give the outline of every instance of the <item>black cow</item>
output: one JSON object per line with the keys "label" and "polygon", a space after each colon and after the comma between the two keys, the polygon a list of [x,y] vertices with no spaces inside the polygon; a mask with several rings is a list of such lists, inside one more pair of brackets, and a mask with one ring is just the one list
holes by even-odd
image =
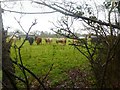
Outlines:
{"label": "black cow", "polygon": [[28,40],[30,45],[32,45],[34,41],[34,38],[32,37],[28,37],[27,40]]}

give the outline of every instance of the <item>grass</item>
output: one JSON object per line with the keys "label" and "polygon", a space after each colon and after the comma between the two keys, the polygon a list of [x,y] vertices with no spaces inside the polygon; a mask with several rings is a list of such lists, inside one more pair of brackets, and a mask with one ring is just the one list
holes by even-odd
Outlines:
{"label": "grass", "polygon": [[[26,67],[32,71],[39,77],[43,77],[49,70],[52,64],[53,64],[52,70],[47,78],[48,78],[51,84],[52,85],[54,86],[55,85],[62,81],[67,79],[66,72],[71,69],[77,67],[82,69],[83,67],[87,67],[88,63],[87,59],[77,50],[72,46],[67,44],[68,45],[64,45],[58,44],[58,45],[54,42],[51,44],[45,44],[45,42],[44,42],[40,45],[36,45],[35,41],[31,47],[28,42],[27,40],[21,49],[21,54],[23,62]],[[16,69],[16,74],[21,77],[23,77],[23,75],[18,68],[17,66]],[[13,60],[15,57],[15,52],[13,48],[11,48],[11,56]],[[31,79],[29,80],[33,80],[31,76],[28,73],[28,77]],[[22,41],[18,41],[17,43],[18,47]]]}

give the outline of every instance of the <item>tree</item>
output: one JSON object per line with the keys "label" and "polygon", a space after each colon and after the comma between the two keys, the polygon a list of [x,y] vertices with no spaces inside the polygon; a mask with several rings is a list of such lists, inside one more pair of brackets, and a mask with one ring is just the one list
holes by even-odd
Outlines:
{"label": "tree", "polygon": [[[77,46],[73,44],[79,51],[81,53],[87,58],[90,63],[91,69],[92,67],[93,75],[95,76],[97,87],[101,88],[110,87],[119,87],[120,83],[119,76],[120,76],[120,72],[119,65],[120,65],[119,58],[120,48],[119,50],[120,43],[120,39],[119,34],[120,26],[116,22],[118,22],[118,17],[116,17],[116,13],[114,12],[112,11],[116,9],[116,5],[118,5],[118,10],[119,12],[119,3],[115,4],[113,3],[111,8],[108,10],[107,14],[107,20],[102,20],[98,18],[99,14],[98,14],[100,9],[98,9],[97,4],[93,2],[95,6],[93,8],[89,3],[85,2],[83,4],[79,4],[79,3],[65,1],[61,2],[56,2],[40,0],[38,1],[31,0],[32,2],[37,4],[40,5],[46,6],[52,9],[56,12],[59,12],[66,16],[61,21],[60,19],[60,24],[59,28],[56,29],[59,31],[55,31],[56,33],[64,36],[70,38],[74,39],[78,39],[82,44],[81,46]],[[82,40],[74,34],[75,33],[71,31],[71,25],[69,25],[68,21],[68,17],[71,17],[75,19],[76,20],[78,20],[84,24],[85,29],[89,29],[88,28],[95,34],[97,38],[95,42],[93,43],[88,43],[88,41],[86,40]],[[18,13],[26,13],[24,12],[15,12]],[[23,73],[25,69],[26,70],[27,69],[23,68]],[[81,48],[81,47],[85,49],[84,50],[82,49]],[[12,11],[10,12],[14,12],[16,11]],[[20,46],[18,49],[20,50]],[[104,5],[103,8],[105,9]],[[115,17],[115,18],[110,18],[113,17]],[[27,35],[29,34],[27,33],[26,33]],[[23,45],[22,43],[21,47]],[[18,23],[20,24],[19,21]],[[7,9],[6,11],[8,11]],[[112,22],[113,20],[114,22]],[[115,16],[114,15],[115,13]],[[62,26],[64,27],[61,27]],[[104,53],[101,53],[102,52]],[[22,66],[22,63],[21,64]],[[27,82],[27,79],[26,80]]]}
{"label": "tree", "polygon": [[[28,79],[26,75],[26,71],[30,73],[31,73],[32,76],[37,79],[38,83],[43,86],[41,87],[45,90],[44,85],[35,74],[24,66],[23,65],[22,59],[21,56],[21,48],[25,42],[27,37],[28,37],[30,31],[33,26],[36,25],[36,19],[33,23],[32,21],[32,25],[29,27],[28,32],[25,31],[20,22],[20,21],[15,18],[15,19],[19,25],[26,35],[25,39],[24,40],[21,44],[22,45],[18,46],[15,44],[14,43],[14,48],[16,52],[16,54],[15,52],[16,56],[15,60],[12,60],[10,57],[10,49],[12,45],[11,40],[13,39],[11,38],[7,43],[6,41],[7,35],[7,31],[4,30],[2,19],[2,10],[5,11],[2,9],[1,8],[1,2],[0,5],[0,30],[2,35],[0,35],[2,40],[1,43],[2,41],[2,53],[0,53],[2,57],[2,74],[3,72],[2,79],[2,88],[3,90],[10,89],[18,90],[19,89],[16,84],[16,78],[25,84],[25,88],[27,88],[27,90],[31,89],[30,88],[28,81]],[[14,65],[16,65],[21,69],[24,76],[24,79],[20,78],[22,77],[16,76],[15,71]],[[13,34],[13,37],[16,33],[20,33],[17,31],[16,30]],[[19,58],[20,62],[20,63],[17,62]]]}
{"label": "tree", "polygon": [[[117,14],[119,14],[119,1],[116,5],[116,3],[112,3],[112,7],[108,10],[107,15],[108,20],[104,21],[103,20],[99,20],[99,18],[93,11],[95,10],[90,5],[85,3],[82,7],[82,5],[76,5],[75,3],[71,2],[64,2],[61,6],[61,3],[55,2],[50,2],[39,0],[41,1],[32,1],[35,3],[46,6],[63,14],[66,16],[70,16],[76,18],[74,19],[79,19],[83,21],[86,24],[85,27],[90,28],[98,38],[96,42],[93,44],[88,44],[87,41],[84,41],[82,47],[83,47],[87,50],[84,51],[80,48],[74,45],[82,54],[87,57],[91,65],[92,70],[96,79],[97,85],[99,87],[103,88],[107,87],[111,88],[116,87],[120,87],[119,76],[120,78],[120,71],[119,67],[120,63],[118,58],[119,58],[118,52],[119,54],[120,52],[119,48],[120,43],[120,39],[119,34],[120,26],[115,22],[119,22],[118,19],[118,17],[116,17],[116,12],[114,12],[112,11],[116,9],[116,6],[117,4],[118,12]],[[59,27],[58,31],[54,31],[57,33],[66,36],[64,37],[79,39],[77,40],[82,41],[69,29],[64,28],[66,27]],[[64,25],[68,26],[68,24],[66,21],[66,19],[60,22],[62,22],[61,26],[65,26]],[[106,8],[104,7],[103,7],[104,9]],[[115,14],[115,16],[112,15]],[[116,18],[111,18],[114,17]],[[100,39],[100,44],[99,42]],[[97,11],[99,11],[98,9]],[[83,7],[84,6],[86,7]]]}
{"label": "tree", "polygon": [[7,89],[9,86],[9,88],[13,88],[15,85],[15,78],[12,76],[10,75],[12,74],[16,71],[15,70],[12,62],[9,53],[10,55],[9,51],[10,53],[9,48],[10,50],[10,44],[6,42],[7,31],[4,30],[3,25],[2,19],[2,15],[1,2],[0,5],[0,24],[1,22],[0,29],[1,33],[0,34],[1,34],[3,35],[0,35],[1,41],[1,42],[3,45],[2,44],[0,48],[3,48],[1,49],[2,53],[0,53],[2,55],[0,57],[2,57],[1,60],[2,64],[1,67],[3,71],[4,71],[2,75],[3,75],[2,82],[3,88],[1,89]]}

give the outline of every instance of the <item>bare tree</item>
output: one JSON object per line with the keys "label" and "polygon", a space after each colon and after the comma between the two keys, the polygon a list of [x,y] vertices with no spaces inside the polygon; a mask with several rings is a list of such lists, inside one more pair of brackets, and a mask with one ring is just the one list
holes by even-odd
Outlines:
{"label": "bare tree", "polygon": [[[31,76],[35,78],[35,79],[38,83],[38,85],[37,89],[41,89],[45,90],[46,89],[44,83],[46,82],[44,82],[47,77],[48,76],[50,71],[51,71],[53,65],[51,66],[49,71],[46,73],[45,77],[41,78],[43,79],[41,81],[40,78],[36,76],[33,72],[24,66],[23,63],[21,55],[21,49],[24,44],[25,43],[27,38],[28,38],[29,33],[32,27],[37,24],[36,19],[32,23],[28,30],[29,31],[25,30],[20,21],[22,17],[22,14],[27,14],[23,12],[19,12],[15,11],[15,13],[20,13],[21,15],[20,19],[18,21],[14,16],[14,18],[18,24],[21,28],[22,30],[26,35],[25,39],[23,41],[20,46],[16,45],[16,43],[14,43],[14,45],[11,43],[10,43],[12,39],[12,38],[7,42],[6,43],[7,33],[3,28],[2,23],[2,19],[1,15],[0,18],[1,26],[0,26],[2,30],[2,45],[3,43],[2,48],[2,68],[3,72],[2,83],[3,86],[2,87],[3,90],[9,89],[13,89],[17,90],[20,88],[18,87],[17,87],[16,83],[17,81],[15,80],[18,80],[23,83],[24,83],[24,87],[22,88],[27,88],[25,89],[29,90],[34,87],[31,86],[31,83],[30,83],[28,78],[26,74],[26,72],[30,74]],[[16,75],[15,72],[15,67],[19,67],[24,77],[25,78],[22,78]],[[10,49],[12,46],[12,44],[15,50],[15,55],[16,55],[14,59],[11,59],[10,56]],[[2,11],[2,10],[4,11],[6,10],[2,9],[0,7],[0,16]],[[37,14],[35,13],[26,13],[29,14]],[[48,12],[44,12],[41,14],[46,13],[50,13]],[[16,32],[12,34],[14,35],[13,36],[17,33]],[[17,61],[20,60],[19,62]]]}
{"label": "bare tree", "polygon": [[[120,3],[119,1],[116,5],[113,1],[112,6],[108,11],[107,16],[108,20],[100,20],[98,16],[94,12],[94,8],[90,5],[88,3],[84,2],[84,4],[80,5],[74,2],[62,1],[64,2],[55,2],[43,0],[36,1],[34,0],[30,0],[33,2],[31,3],[36,3],[36,4],[45,6],[50,8],[53,9],[53,12],[59,12],[65,15],[65,17],[59,21],[59,26],[57,25],[54,26],[58,28],[56,29],[59,31],[55,31],[55,32],[68,38],[77,39],[82,45],[80,43],[80,46],[75,46],[77,45],[73,44],[76,48],[81,53],[87,58],[90,63],[91,69],[92,67],[93,75],[95,76],[97,87],[101,88],[110,87],[120,87],[120,82],[119,78],[120,74],[119,64],[120,66],[119,57],[120,50],[119,48],[120,44],[120,40],[119,33],[120,27],[118,23],[118,17],[112,18],[114,13],[116,15],[120,13],[115,13],[112,11],[116,9],[116,6],[118,6],[118,12]],[[84,22],[84,27],[88,28],[93,31],[95,35],[97,38],[93,43],[90,41],[86,40],[82,40],[74,34],[75,33],[70,30],[72,30],[71,28],[72,22],[70,25],[68,22],[68,17],[71,17],[77,20]],[[20,53],[20,49],[24,43],[25,41],[24,39],[24,42],[19,46],[21,47],[17,47],[20,58],[20,62],[22,63],[18,64],[18,63],[13,61],[13,63],[14,63],[20,67],[21,67],[23,73],[25,77],[25,81],[20,78],[16,76],[18,79],[24,82],[25,82],[27,89],[29,89],[29,84],[25,71],[27,71],[37,79],[40,84],[45,90],[43,83],[30,71],[24,67],[22,61]],[[33,23],[27,32],[23,29],[20,23],[18,21],[18,23],[21,27],[23,31],[25,31],[27,37],[29,32],[31,28],[35,23]],[[13,12],[19,13],[26,14],[26,12],[20,12],[8,10],[3,9],[3,10]],[[27,13],[30,14],[34,14],[32,13]],[[97,13],[98,15],[98,11],[97,9]],[[97,6],[96,4],[95,7]],[[36,13],[39,14],[41,13]],[[111,22],[114,21],[116,22]]]}
{"label": "bare tree", "polygon": [[[94,33],[97,38],[94,42],[94,44],[89,44],[88,41],[85,40],[82,45],[78,47],[79,46],[74,45],[89,61],[91,65],[92,70],[96,79],[97,85],[97,86],[102,88],[109,87],[120,87],[119,77],[120,75],[119,70],[120,72],[119,67],[120,63],[119,62],[119,57],[118,53],[120,52],[119,48],[118,48],[120,44],[120,39],[119,34],[120,26],[116,23],[118,23],[118,17],[112,15],[120,14],[112,11],[116,9],[116,6],[120,8],[119,4],[120,2],[117,3],[113,2],[111,7],[108,11],[107,16],[108,20],[105,21],[101,20],[94,14],[93,9],[89,4],[85,4],[85,8],[80,5],[77,5],[73,3],[74,2],[67,2],[67,1],[61,4],[62,3],[54,2],[50,2],[39,0],[41,1],[32,1],[35,3],[46,6],[63,14],[67,16],[70,16],[76,18],[74,19],[79,19],[85,22],[85,27],[90,28]],[[69,38],[73,38],[73,36],[80,41],[81,41],[70,29],[70,28],[67,22],[66,23],[67,19],[63,19],[65,20],[61,20],[59,26],[56,26],[58,31],[54,31],[57,33],[64,36]],[[82,46],[85,50],[79,47],[81,47]],[[114,17],[116,18],[111,18]],[[114,21],[116,22],[111,22]],[[76,7],[74,6],[76,5]],[[118,9],[119,12],[119,8]],[[114,66],[113,64],[114,62]],[[71,4],[72,3],[72,6]],[[63,27],[64,26],[66,27]]]}

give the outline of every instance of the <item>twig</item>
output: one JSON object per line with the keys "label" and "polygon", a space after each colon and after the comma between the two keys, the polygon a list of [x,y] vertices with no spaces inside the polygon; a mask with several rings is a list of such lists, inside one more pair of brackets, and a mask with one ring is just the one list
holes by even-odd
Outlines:
{"label": "twig", "polygon": [[20,23],[20,21],[18,21],[14,16],[14,18],[17,22],[23,31],[27,34],[27,33],[24,29]]}
{"label": "twig", "polygon": [[[63,11],[65,10],[61,10],[55,7],[44,2],[32,1],[35,3],[43,5],[53,9],[53,10],[57,10],[56,11],[66,15],[71,16],[76,18],[80,18],[84,20],[87,20],[92,22],[97,23],[101,25],[110,26],[110,24],[106,22],[103,21],[103,22],[99,20],[95,20],[87,17],[85,17],[81,15],[79,15],[70,11],[68,12]],[[118,29],[120,29],[120,26],[118,25],[111,24],[112,27]]]}
{"label": "twig", "polygon": [[47,78],[51,70],[52,70],[53,64],[52,65],[49,70],[46,74],[44,78],[43,77],[42,82]]}
{"label": "twig", "polygon": [[[8,73],[11,75],[24,83],[26,83],[25,80],[24,80],[21,78],[12,73],[13,72],[5,71]],[[4,69],[2,70],[6,71]]]}
{"label": "twig", "polygon": [[24,66],[15,62],[16,61],[12,61],[13,63],[22,68],[32,75],[39,83],[41,86],[42,84],[43,89],[46,90],[45,85],[44,87],[43,81],[42,83],[39,79],[34,73]]}
{"label": "twig", "polygon": [[[24,44],[26,40],[26,38],[27,38],[30,31],[32,27],[36,24],[37,24],[35,19],[35,22],[33,22],[28,31],[28,32],[25,31],[19,21],[17,21],[16,17],[15,19],[18,23],[22,29],[26,34],[26,37],[22,43],[18,48],[18,53],[21,65],[23,66],[23,64],[21,54],[21,48]],[[29,90],[29,84],[26,73],[24,69],[25,68],[21,68],[23,73],[25,77],[27,88]]]}
{"label": "twig", "polygon": [[44,12],[25,12],[15,11],[11,10],[3,9],[4,11],[16,13],[25,14],[46,14],[55,13],[56,11]]}
{"label": "twig", "polygon": [[[19,90],[18,89],[15,83],[12,79],[12,77],[11,77],[9,72],[8,71],[4,69],[4,66],[2,69],[5,74],[8,78],[11,83],[11,84],[14,88],[15,90]],[[7,88],[8,88],[8,87],[7,86]],[[10,88],[10,87],[9,86],[9,88]]]}

